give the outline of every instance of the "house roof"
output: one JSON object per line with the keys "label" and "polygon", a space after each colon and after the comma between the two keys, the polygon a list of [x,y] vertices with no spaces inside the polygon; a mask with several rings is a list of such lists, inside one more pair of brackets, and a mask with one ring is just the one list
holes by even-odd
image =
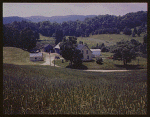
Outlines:
{"label": "house roof", "polygon": [[60,45],[59,47],[60,43],[60,42],[53,48],[57,48],[60,49]]}
{"label": "house roof", "polygon": [[83,44],[78,44],[77,47],[77,49],[81,50],[85,45]]}
{"label": "house roof", "polygon": [[30,53],[30,57],[42,57],[43,56],[42,53]]}
{"label": "house roof", "polygon": [[87,45],[83,44],[78,44],[77,47],[77,49],[81,50],[81,49],[85,46],[91,51],[88,47]]}

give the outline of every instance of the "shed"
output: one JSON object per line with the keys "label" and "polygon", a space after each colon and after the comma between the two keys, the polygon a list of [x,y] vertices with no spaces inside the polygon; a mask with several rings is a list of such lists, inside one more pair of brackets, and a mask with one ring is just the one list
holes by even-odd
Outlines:
{"label": "shed", "polygon": [[53,52],[53,48],[50,44],[46,44],[45,46],[44,44],[44,52]]}
{"label": "shed", "polygon": [[30,61],[42,61],[43,59],[43,53],[30,53]]}
{"label": "shed", "polygon": [[101,56],[101,49],[90,49],[92,51],[92,55],[93,59],[94,57],[98,57]]}

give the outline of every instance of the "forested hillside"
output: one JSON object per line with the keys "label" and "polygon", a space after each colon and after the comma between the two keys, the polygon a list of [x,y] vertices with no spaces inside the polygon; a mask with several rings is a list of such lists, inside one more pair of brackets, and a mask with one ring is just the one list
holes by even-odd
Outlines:
{"label": "forested hillside", "polygon": [[[37,39],[39,38],[39,34],[40,32],[43,36],[54,37],[60,37],[57,35],[66,36],[86,37],[90,35],[105,34],[120,34],[120,32],[124,32],[122,34],[135,36],[136,33],[139,37],[142,32],[146,32],[147,30],[147,11],[141,11],[133,13],[129,13],[123,16],[102,15],[101,15],[91,18],[87,18],[83,21],[75,20],[77,21],[69,21],[61,23],[46,21],[36,23],[32,22],[22,21],[23,22],[18,22],[16,21],[10,24],[7,24],[3,25],[3,30],[4,36],[3,38],[4,46],[16,46],[28,49],[34,47]],[[24,43],[28,43],[29,45],[25,48]],[[56,38],[56,44],[60,41],[62,40],[60,38],[59,41]],[[132,32],[131,28],[135,28]],[[140,28],[136,29],[137,25]],[[22,32],[27,31],[25,33]],[[31,30],[29,31],[26,30]],[[26,40],[29,39],[28,41]]]}

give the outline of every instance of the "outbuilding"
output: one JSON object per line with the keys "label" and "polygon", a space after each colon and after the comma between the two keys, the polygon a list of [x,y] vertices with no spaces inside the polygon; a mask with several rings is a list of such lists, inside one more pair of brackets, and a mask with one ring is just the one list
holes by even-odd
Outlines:
{"label": "outbuilding", "polygon": [[60,43],[59,43],[53,48],[55,49],[55,53],[61,54],[60,53]]}
{"label": "outbuilding", "polygon": [[30,61],[43,61],[43,53],[30,53]]}
{"label": "outbuilding", "polygon": [[101,56],[101,50],[99,49],[90,49],[92,52],[92,56],[93,58]]}

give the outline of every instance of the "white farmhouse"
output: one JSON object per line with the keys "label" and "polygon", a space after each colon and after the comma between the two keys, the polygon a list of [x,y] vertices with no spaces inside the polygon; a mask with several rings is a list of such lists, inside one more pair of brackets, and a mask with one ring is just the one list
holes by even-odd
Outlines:
{"label": "white farmhouse", "polygon": [[77,49],[78,49],[83,53],[83,57],[82,60],[85,61],[91,61],[92,59],[92,53],[90,49],[89,49],[87,45],[83,44],[78,44]]}

